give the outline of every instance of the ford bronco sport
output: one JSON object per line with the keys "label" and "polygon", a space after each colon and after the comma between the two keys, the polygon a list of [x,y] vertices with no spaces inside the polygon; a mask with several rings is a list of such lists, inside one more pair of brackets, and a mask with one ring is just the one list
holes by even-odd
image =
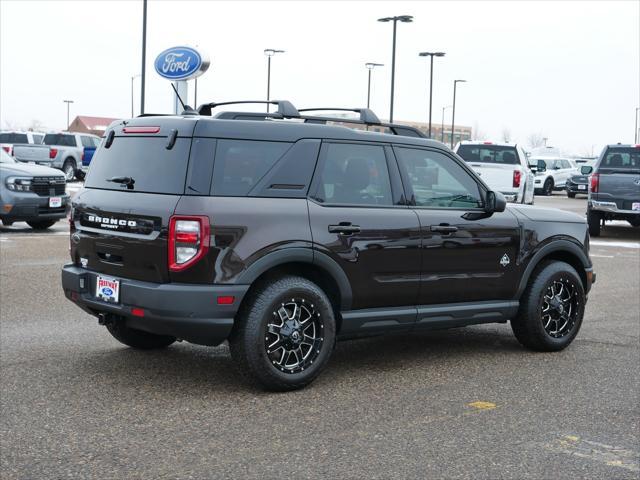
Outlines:
{"label": "ford bronco sport", "polygon": [[[222,104],[207,104],[178,116],[144,116],[111,124],[96,153],[83,188],[73,199],[71,214],[70,263],[62,268],[62,284],[66,297],[99,320],[118,341],[137,349],[158,349],[180,340],[215,346],[226,340],[239,369],[253,382],[270,390],[292,390],[309,384],[326,367],[337,339],[510,321],[516,338],[529,349],[559,351],[571,343],[581,326],[587,295],[595,278],[589,256],[589,237],[585,219],[559,210],[507,205],[501,193],[491,191],[468,165],[443,144],[423,138],[419,131],[403,126],[381,123],[369,109],[356,109],[360,119],[316,117],[281,100],[273,113],[223,112],[211,117],[212,109]],[[362,131],[374,125],[388,133]]]}

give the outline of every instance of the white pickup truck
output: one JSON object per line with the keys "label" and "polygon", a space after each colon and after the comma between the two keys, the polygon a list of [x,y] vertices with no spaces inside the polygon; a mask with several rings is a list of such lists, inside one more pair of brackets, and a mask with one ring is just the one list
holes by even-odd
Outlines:
{"label": "white pickup truck", "polygon": [[92,153],[100,142],[100,138],[94,135],[69,132],[47,133],[41,145],[14,145],[13,154],[17,161],[48,166],[62,170],[68,182],[74,179],[77,171],[81,170],[87,159],[85,149]]}
{"label": "white pickup truck", "polygon": [[454,151],[467,162],[491,189],[502,193],[509,202],[529,204],[534,204],[534,175],[529,167],[526,155],[521,147],[517,144],[474,141],[463,141],[457,144]]}

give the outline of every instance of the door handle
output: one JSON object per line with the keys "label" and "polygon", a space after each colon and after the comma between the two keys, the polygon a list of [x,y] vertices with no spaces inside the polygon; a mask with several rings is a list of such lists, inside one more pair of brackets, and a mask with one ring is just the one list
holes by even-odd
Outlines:
{"label": "door handle", "polygon": [[329,233],[337,233],[343,235],[351,235],[355,233],[360,233],[361,231],[360,226],[345,222],[341,222],[340,224],[336,225],[329,225],[328,228]]}
{"label": "door handle", "polygon": [[433,225],[429,228],[432,232],[447,233],[453,233],[458,231],[458,227],[447,225]]}

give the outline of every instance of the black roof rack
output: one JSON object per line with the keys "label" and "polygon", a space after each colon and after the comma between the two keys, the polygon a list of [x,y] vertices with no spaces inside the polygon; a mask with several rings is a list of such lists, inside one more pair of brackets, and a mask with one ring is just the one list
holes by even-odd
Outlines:
{"label": "black roof rack", "polygon": [[321,111],[346,111],[358,113],[360,116],[360,122],[371,125],[380,125],[381,121],[373,111],[367,108],[358,108],[354,109],[344,108],[306,108],[304,109],[299,109],[298,112]]}
{"label": "black roof rack", "polygon": [[245,101],[213,102],[201,105],[197,108],[197,112],[201,115],[205,115],[210,116],[212,113],[212,109],[223,105],[246,104],[269,104],[277,106],[276,114],[277,114],[283,117],[289,117],[296,118],[300,116],[298,111],[291,102],[284,100],[263,101],[257,100],[259,101]]}

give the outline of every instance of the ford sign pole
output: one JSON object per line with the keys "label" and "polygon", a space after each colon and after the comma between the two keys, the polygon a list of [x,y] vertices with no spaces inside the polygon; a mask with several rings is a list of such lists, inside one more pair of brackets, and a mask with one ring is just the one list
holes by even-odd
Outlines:
{"label": "ford sign pole", "polygon": [[[188,100],[188,86],[187,81],[196,78],[204,73],[209,67],[210,63],[208,57],[194,48],[185,46],[176,46],[168,49],[160,53],[156,58],[154,65],[156,71],[160,76],[173,82],[180,98],[186,103]],[[182,106],[180,101],[173,93],[173,114],[179,114],[182,110]]]}
{"label": "ford sign pole", "polygon": [[147,0],[143,0],[143,27],[142,50],[142,57],[141,80],[141,94],[140,113],[141,115],[145,113],[145,87],[146,53],[146,34],[147,12]]}

